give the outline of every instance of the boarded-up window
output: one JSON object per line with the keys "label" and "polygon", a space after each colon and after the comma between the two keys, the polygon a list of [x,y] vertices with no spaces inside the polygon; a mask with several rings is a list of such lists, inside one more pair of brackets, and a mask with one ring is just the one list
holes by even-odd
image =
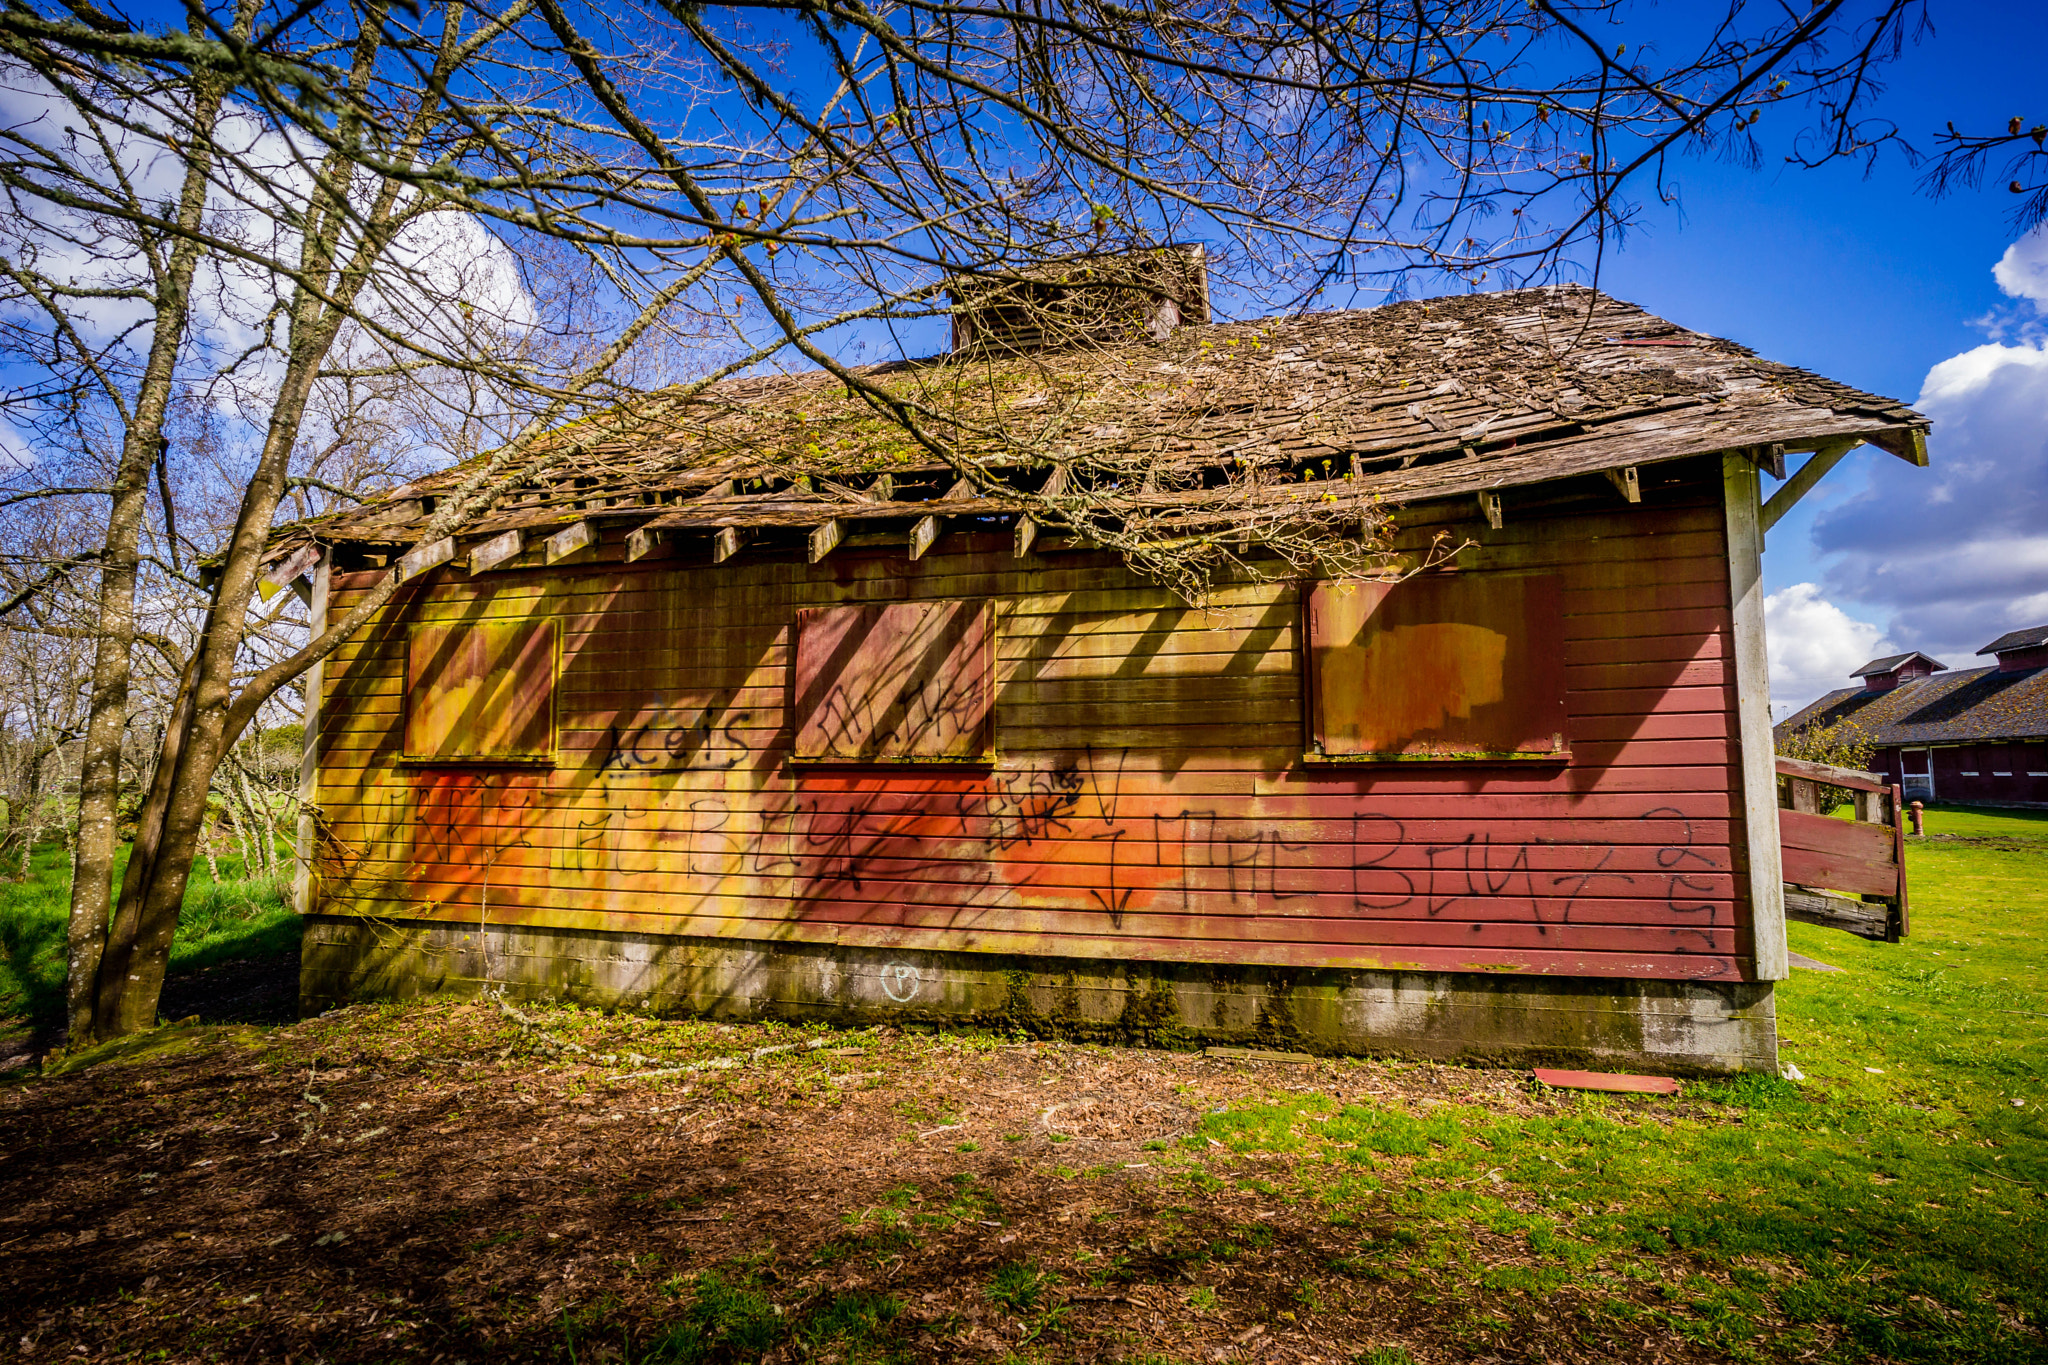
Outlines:
{"label": "boarded-up window", "polygon": [[554,620],[413,626],[408,637],[406,759],[446,762],[553,762],[556,744],[554,691],[557,668],[557,632]]}
{"label": "boarded-up window", "polygon": [[1560,585],[1555,575],[1459,574],[1423,574],[1398,583],[1326,582],[1315,585],[1307,600],[1311,712],[1309,758],[1320,761],[1377,761],[1427,759],[1550,759],[1567,755]]}
{"label": "boarded-up window", "polygon": [[798,614],[793,693],[794,758],[814,762],[980,762],[992,757],[993,742],[994,629],[992,607],[986,602],[955,601],[878,604],[819,609]]}

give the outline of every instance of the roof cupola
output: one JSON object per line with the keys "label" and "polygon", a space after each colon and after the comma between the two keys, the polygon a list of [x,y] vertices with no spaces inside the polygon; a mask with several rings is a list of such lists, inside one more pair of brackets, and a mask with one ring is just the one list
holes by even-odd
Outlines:
{"label": "roof cupola", "polygon": [[2048,625],[2038,625],[2009,632],[1977,651],[1978,656],[1991,655],[1996,657],[1999,672],[2015,672],[2048,666]]}
{"label": "roof cupola", "polygon": [[1854,672],[1852,676],[1862,679],[1867,691],[1889,691],[1901,684],[1944,670],[1946,665],[1921,652],[1915,652],[1883,657],[1871,661]]}

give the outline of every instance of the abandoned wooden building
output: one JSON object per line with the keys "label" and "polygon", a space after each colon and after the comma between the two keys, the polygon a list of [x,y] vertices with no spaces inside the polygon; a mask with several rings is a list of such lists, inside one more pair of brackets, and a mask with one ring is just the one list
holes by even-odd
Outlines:
{"label": "abandoned wooden building", "polygon": [[1958,804],[2048,806],[2048,624],[2006,632],[1976,652],[1994,659],[1990,666],[1955,670],[1919,651],[1872,660],[1853,674],[1862,684],[1827,694],[1778,724],[1777,733],[1851,720],[1874,747],[1872,767],[1902,788],[1907,799]]}
{"label": "abandoned wooden building", "polygon": [[[464,470],[418,482],[365,509],[287,528],[270,549],[273,579],[300,583],[325,622],[394,571],[405,584],[320,670],[307,727],[303,1003],[486,988],[667,1011],[991,1024],[1085,1036],[1628,1064],[1673,1071],[1775,1067],[1772,984],[1788,971],[1758,566],[1763,530],[1855,444],[1926,463],[1921,416],[1585,289],[1559,287],[1219,325],[1193,306],[1122,341],[1023,354],[989,346],[861,371],[872,383],[951,397],[977,479],[916,446],[825,372],[726,381],[665,413],[574,428],[575,449],[457,537],[424,543],[420,529]],[[1394,509],[1392,553],[1380,578],[1236,572],[1191,606],[1112,547],[1034,518],[1082,460],[1129,471],[1129,504],[1225,539],[1289,508]]]}

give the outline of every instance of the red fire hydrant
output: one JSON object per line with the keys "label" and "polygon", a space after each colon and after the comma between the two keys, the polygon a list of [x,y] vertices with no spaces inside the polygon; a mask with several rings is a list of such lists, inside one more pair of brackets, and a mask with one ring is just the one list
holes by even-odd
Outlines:
{"label": "red fire hydrant", "polygon": [[1909,803],[1909,814],[1911,833],[1918,836],[1923,834],[1923,802],[1916,800]]}

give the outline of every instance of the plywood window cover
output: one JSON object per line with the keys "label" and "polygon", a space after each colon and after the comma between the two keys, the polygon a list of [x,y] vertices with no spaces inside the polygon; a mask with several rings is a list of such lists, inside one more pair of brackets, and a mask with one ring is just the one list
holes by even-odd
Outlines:
{"label": "plywood window cover", "polygon": [[995,623],[991,602],[957,600],[863,604],[815,609],[798,613],[791,689],[794,762],[812,765],[985,765],[994,761]]}
{"label": "plywood window cover", "polygon": [[419,764],[548,766],[556,762],[556,684],[559,673],[560,639],[555,620],[532,620],[414,624],[408,631],[408,646],[404,762]]}
{"label": "plywood window cover", "polygon": [[1562,644],[1562,584],[1556,574],[1427,573],[1394,583],[1324,580],[1303,597],[1308,744],[1304,759],[1313,764],[1562,762],[1569,760]]}

